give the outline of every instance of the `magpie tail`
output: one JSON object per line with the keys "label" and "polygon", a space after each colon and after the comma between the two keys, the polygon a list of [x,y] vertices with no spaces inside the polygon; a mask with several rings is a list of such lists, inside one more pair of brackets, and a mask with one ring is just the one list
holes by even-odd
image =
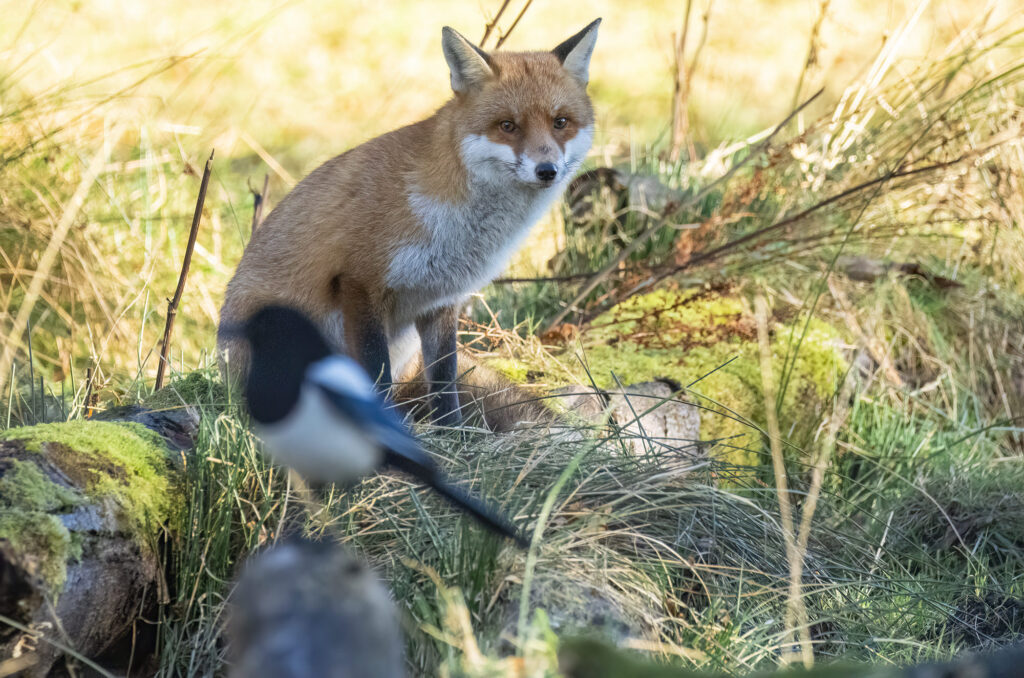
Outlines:
{"label": "magpie tail", "polygon": [[483,525],[492,531],[511,539],[519,546],[524,549],[529,547],[529,541],[502,515],[479,498],[473,496],[456,486],[449,484],[439,477],[430,481],[431,487],[454,505],[470,514]]}

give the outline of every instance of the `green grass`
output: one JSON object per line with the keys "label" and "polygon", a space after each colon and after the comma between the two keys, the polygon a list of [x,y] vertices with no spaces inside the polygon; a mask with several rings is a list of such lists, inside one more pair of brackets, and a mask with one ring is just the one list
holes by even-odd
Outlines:
{"label": "green grass", "polygon": [[[557,494],[539,546],[529,612],[546,611],[534,634],[549,626],[560,636],[588,630],[662,644],[665,659],[673,648],[685,648],[689,666],[719,670],[766,668],[777,660],[783,629],[779,626],[788,578],[772,488],[760,484],[758,468],[712,466],[665,474],[664,462],[623,457],[615,437],[595,430],[589,440],[559,442],[541,430],[498,439],[482,432],[454,442],[447,434],[425,432],[425,442],[455,478],[500,501],[521,527],[530,529],[564,469],[582,451],[581,464]],[[849,436],[866,429],[874,436],[867,451],[846,446],[829,478],[809,548],[804,593],[814,625],[818,657],[902,663],[945,657],[966,646],[955,612],[966,597],[994,593],[1021,596],[1021,531],[1017,523],[991,520],[994,509],[1012,511],[1020,468],[1000,478],[998,436],[978,433],[966,458],[964,445],[942,445],[964,431],[954,426],[941,437],[891,407],[859,401],[850,416]],[[394,476],[376,476],[349,490],[324,493],[325,513],[310,519],[286,492],[287,478],[267,468],[235,404],[224,409],[207,407],[187,486],[189,514],[174,530],[177,573],[174,603],[164,611],[164,674],[191,675],[213,669],[221,658],[216,640],[231,577],[245,552],[294,529],[347,543],[372,562],[389,582],[402,613],[409,619],[408,659],[418,674],[432,675],[440,664],[453,669],[465,664],[465,629],[453,625],[452,605],[470,616],[473,642],[490,660],[486,667],[503,666],[500,653],[516,647],[516,622],[525,556],[459,517],[443,503]],[[970,552],[944,536],[944,511],[969,528]],[[558,643],[550,640],[520,649],[535,663]],[[729,472],[732,482],[728,490],[718,487],[714,478]]]}

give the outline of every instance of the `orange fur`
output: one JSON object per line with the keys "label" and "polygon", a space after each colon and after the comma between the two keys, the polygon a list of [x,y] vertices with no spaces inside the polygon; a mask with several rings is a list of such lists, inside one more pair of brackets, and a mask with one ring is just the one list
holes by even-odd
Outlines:
{"label": "orange fur", "polygon": [[[390,333],[404,328],[432,309],[452,304],[451,297],[422,291],[409,303],[388,275],[399,249],[430,241],[432,230],[409,204],[412,194],[454,209],[468,201],[475,184],[460,149],[470,135],[509,147],[515,155],[541,162],[558,155],[583,129],[589,135],[595,120],[583,77],[569,70],[565,55],[557,52],[496,53],[485,56],[460,37],[444,46],[475,69],[462,74],[469,78],[451,100],[429,118],[377,137],[326,162],[303,180],[277,205],[251,239],[227,288],[221,314],[221,326],[238,324],[263,305],[275,303],[298,307],[318,322],[338,348],[356,356],[373,323]],[[219,336],[218,348],[236,378],[247,371],[246,347],[230,337]],[[592,30],[588,50],[596,36],[596,22],[572,39]],[[551,121],[562,116],[568,120],[564,127],[556,130]],[[515,120],[514,133],[503,129],[501,122]],[[421,304],[409,318],[408,304]],[[583,57],[584,70],[589,60],[589,50]],[[459,290],[458,294],[469,294],[476,289]]]}

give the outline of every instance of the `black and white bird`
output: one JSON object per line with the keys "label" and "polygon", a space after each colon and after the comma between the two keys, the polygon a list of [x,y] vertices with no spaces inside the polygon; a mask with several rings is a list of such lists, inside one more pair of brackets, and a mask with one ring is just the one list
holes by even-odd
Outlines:
{"label": "black and white bird", "polygon": [[525,545],[525,540],[511,524],[478,499],[450,484],[395,411],[386,405],[365,371],[352,359],[333,352],[316,326],[302,313],[289,307],[267,306],[254,313],[242,326],[220,329],[248,340],[251,348],[251,361],[244,394],[257,431],[272,459],[291,468],[310,481],[324,483],[350,483],[383,466],[406,472],[422,481],[490,529]]}

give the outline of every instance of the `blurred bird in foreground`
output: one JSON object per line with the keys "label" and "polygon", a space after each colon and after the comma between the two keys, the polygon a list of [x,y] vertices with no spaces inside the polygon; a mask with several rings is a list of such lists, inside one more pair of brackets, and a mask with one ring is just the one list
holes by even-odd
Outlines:
{"label": "blurred bird in foreground", "polygon": [[402,652],[404,644],[396,613],[387,591],[368,567],[339,546],[296,539],[284,542],[256,556],[247,564],[232,596],[228,628],[228,638],[232,667],[229,674],[231,678],[402,678],[405,674]]}
{"label": "blurred bird in foreground", "polygon": [[333,353],[318,329],[301,313],[288,307],[268,306],[254,313],[244,325],[220,330],[243,337],[251,346],[251,367],[245,388],[246,400],[258,433],[272,457],[311,481],[325,483],[350,483],[384,465],[413,475],[492,530],[525,546],[526,542],[510,523],[476,498],[449,483],[394,410],[385,405],[367,374],[350,358]]}

